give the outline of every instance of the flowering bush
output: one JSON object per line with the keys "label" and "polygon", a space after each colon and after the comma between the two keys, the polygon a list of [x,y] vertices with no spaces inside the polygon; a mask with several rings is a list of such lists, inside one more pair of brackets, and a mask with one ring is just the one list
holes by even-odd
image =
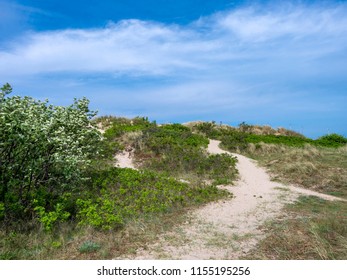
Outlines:
{"label": "flowering bush", "polygon": [[[8,97],[12,90],[11,85],[7,84],[0,89],[0,205],[3,205],[1,210],[0,217],[6,224],[18,219],[26,219],[36,216],[34,208],[39,209],[48,213],[56,208],[62,197],[78,191],[84,179],[83,172],[88,166],[92,157],[97,151],[98,144],[101,138],[100,134],[90,121],[96,114],[88,109],[89,102],[85,97],[79,100],[75,99],[72,105],[67,107],[50,105],[47,101],[38,101],[30,97],[24,97],[16,96]],[[59,209],[63,211],[64,206],[60,205]]]}

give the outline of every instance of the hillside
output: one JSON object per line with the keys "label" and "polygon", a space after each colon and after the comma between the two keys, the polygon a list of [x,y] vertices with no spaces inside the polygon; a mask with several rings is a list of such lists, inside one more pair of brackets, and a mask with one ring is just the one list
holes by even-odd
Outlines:
{"label": "hillside", "polygon": [[[340,135],[332,134],[313,140],[290,130],[248,125],[243,123],[236,127],[204,122],[159,125],[142,117],[130,119],[108,116],[95,118],[95,113],[88,110],[88,100],[78,100],[70,107],[55,107],[29,98],[7,97],[11,89],[3,87],[1,106],[1,193],[0,210],[1,230],[0,259],[73,259],[136,258],[148,249],[159,245],[155,241],[163,238],[170,241],[161,248],[163,255],[151,255],[156,258],[242,258],[247,256],[258,258],[345,258],[346,214],[336,216],[336,212],[346,213],[347,182],[347,139]],[[268,252],[267,235],[274,239],[272,230],[279,224],[267,228],[271,219],[275,224],[287,203],[291,205],[288,221],[282,217],[280,221],[296,224],[283,235],[294,240],[302,237],[295,234],[300,219],[308,219],[312,222],[300,224],[306,244],[313,252],[292,252],[293,248],[287,248],[287,255],[274,255]],[[182,248],[182,241],[190,246],[190,233],[200,245]],[[270,181],[265,169],[256,166],[255,162],[246,157],[256,159],[260,165],[267,168],[275,182]],[[177,249],[179,253],[167,254],[165,246]],[[258,246],[262,246],[262,255],[251,253]],[[319,197],[309,199],[300,197],[297,193]],[[178,229],[188,233],[186,237],[173,232]],[[277,246],[294,243],[279,240]],[[319,231],[305,228],[313,224]],[[325,212],[313,210],[316,204]],[[200,227],[195,220],[204,220]]]}

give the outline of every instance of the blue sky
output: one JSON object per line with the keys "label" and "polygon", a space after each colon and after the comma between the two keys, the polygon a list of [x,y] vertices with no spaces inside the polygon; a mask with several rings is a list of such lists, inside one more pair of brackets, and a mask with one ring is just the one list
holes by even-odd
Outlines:
{"label": "blue sky", "polygon": [[99,115],[110,114],[121,116],[146,116],[159,122],[185,122],[191,120],[211,120],[236,125],[243,121],[253,124],[260,124],[293,129],[312,137],[334,132],[347,136],[347,1],[277,1],[177,0],[122,0],[112,1],[0,0],[0,84],[8,82],[13,86],[15,94],[29,95],[39,99],[49,99],[53,104],[64,105],[72,103],[74,97],[87,96],[91,101],[91,107],[99,111]]}

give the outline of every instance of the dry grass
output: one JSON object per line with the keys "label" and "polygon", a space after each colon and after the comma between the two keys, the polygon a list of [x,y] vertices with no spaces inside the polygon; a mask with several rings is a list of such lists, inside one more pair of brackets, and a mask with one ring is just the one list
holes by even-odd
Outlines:
{"label": "dry grass", "polygon": [[59,260],[86,259],[108,259],[117,258],[121,259],[125,255],[130,255],[140,248],[146,248],[146,244],[154,243],[160,234],[164,232],[169,231],[178,226],[186,220],[185,212],[176,212],[148,217],[131,221],[127,225],[124,229],[116,231],[99,231],[88,227],[80,228],[76,228],[72,225],[64,224],[53,234],[42,231],[33,231],[27,234],[23,233],[11,233],[0,231],[0,259],[24,259],[28,260],[33,259],[55,259]]}
{"label": "dry grass", "polygon": [[[343,202],[330,202],[312,197],[301,197],[297,203],[286,208],[283,217],[265,226],[268,237],[261,241],[257,249],[250,253],[246,258],[259,259],[347,259],[347,204]],[[347,198],[347,146],[336,149],[332,148],[319,148],[307,145],[303,148],[299,148],[261,143],[256,145],[250,144],[245,154],[258,160],[260,164],[268,168],[274,180],[280,181],[325,193]]]}
{"label": "dry grass", "polygon": [[261,144],[250,144],[246,152],[247,155],[258,160],[260,164],[268,168],[271,174],[273,179],[286,183],[293,184],[310,189],[325,193],[347,198],[347,146],[339,148],[318,148],[310,145],[306,145],[302,148],[271,144],[259,143]]}
{"label": "dry grass", "polygon": [[301,197],[296,204],[287,206],[284,219],[275,221],[265,227],[267,233],[267,237],[261,241],[257,248],[248,254],[245,258],[250,259],[293,259],[297,260],[306,259],[320,259],[324,260],[331,259],[347,259],[347,204],[343,202],[329,202],[313,197]]}

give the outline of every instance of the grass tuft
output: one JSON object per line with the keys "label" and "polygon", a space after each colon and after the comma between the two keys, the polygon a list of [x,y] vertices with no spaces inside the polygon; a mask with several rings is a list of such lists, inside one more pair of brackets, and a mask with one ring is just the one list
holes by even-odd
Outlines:
{"label": "grass tuft", "polygon": [[82,253],[90,253],[95,252],[99,250],[100,250],[101,246],[99,244],[89,240],[86,240],[79,248],[79,252]]}

